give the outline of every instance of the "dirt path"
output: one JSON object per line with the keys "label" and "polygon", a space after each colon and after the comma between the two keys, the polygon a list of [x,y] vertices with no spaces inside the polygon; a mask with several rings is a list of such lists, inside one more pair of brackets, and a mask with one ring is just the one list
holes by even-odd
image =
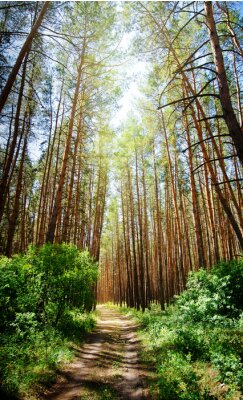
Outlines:
{"label": "dirt path", "polygon": [[89,336],[85,344],[76,351],[75,359],[67,367],[60,377],[59,381],[44,398],[50,400],[79,400],[83,399],[90,400],[149,399],[148,391],[144,386],[147,373],[146,369],[140,364],[138,358],[139,342],[136,336],[136,332],[137,326],[131,320],[115,311],[102,306],[98,306],[99,318],[95,331]]}

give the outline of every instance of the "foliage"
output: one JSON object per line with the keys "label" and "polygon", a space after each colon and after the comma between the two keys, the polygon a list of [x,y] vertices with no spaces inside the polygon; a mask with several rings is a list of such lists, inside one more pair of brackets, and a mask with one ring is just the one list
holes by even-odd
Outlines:
{"label": "foliage", "polygon": [[195,322],[200,321],[211,322],[217,324],[226,323],[222,316],[233,317],[238,317],[241,312],[241,307],[243,303],[243,294],[242,290],[243,286],[243,262],[231,261],[229,262],[223,262],[214,267],[211,273],[209,273],[203,269],[196,273],[190,275],[188,280],[187,289],[178,299],[178,305],[182,313],[182,317],[186,322],[186,320]]}
{"label": "foliage", "polygon": [[67,338],[73,341],[79,341],[83,338],[83,334],[91,332],[95,325],[95,322],[92,314],[88,314],[82,313],[78,309],[74,310],[65,312],[60,321],[58,325],[58,330]]}
{"label": "foliage", "polygon": [[92,309],[94,299],[93,286],[97,278],[98,272],[97,265],[93,261],[88,252],[80,252],[76,246],[64,244],[47,244],[39,248],[30,247],[26,254],[14,256],[11,260],[3,256],[0,260],[0,328],[2,333],[1,338],[1,355],[0,360],[2,389],[9,393],[18,393],[22,396],[38,384],[51,382],[55,376],[54,372],[59,363],[70,359],[72,355],[68,341],[80,342],[86,332],[90,332],[94,325],[94,315],[86,313]]}
{"label": "foliage", "polygon": [[243,261],[229,261],[218,264],[210,272],[202,270],[190,274],[187,285],[187,290],[177,297],[175,304],[170,306],[163,313],[156,304],[144,313],[133,310],[128,311],[138,318],[142,328],[142,338],[146,346],[145,350],[144,359],[151,359],[155,362],[158,380],[157,387],[159,399],[201,399],[240,399],[240,392],[243,388],[242,357],[242,317]]}

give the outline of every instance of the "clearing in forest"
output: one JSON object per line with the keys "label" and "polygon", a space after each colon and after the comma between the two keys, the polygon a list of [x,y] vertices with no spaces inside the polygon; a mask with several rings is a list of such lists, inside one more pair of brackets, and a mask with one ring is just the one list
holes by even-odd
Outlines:
{"label": "clearing in forest", "polygon": [[57,382],[52,388],[50,392],[45,395],[44,399],[59,400],[76,400],[83,399],[96,400],[101,399],[105,400],[120,399],[148,399],[149,395],[145,383],[148,372],[146,368],[138,360],[139,341],[136,335],[137,326],[134,322],[113,309],[109,309],[102,305],[97,307],[99,316],[98,322],[95,330],[88,337],[84,345],[78,349],[76,349],[75,358],[61,373]]}

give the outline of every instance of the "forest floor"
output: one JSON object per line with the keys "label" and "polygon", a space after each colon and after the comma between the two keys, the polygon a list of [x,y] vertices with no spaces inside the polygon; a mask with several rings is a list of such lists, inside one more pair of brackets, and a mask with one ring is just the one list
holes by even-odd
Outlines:
{"label": "forest floor", "polygon": [[95,329],[87,338],[86,342],[80,347],[75,349],[75,357],[72,363],[66,365],[63,371],[60,372],[57,382],[45,395],[42,399],[49,400],[91,400],[150,399],[147,381],[151,373],[146,366],[142,365],[139,359],[140,344],[136,334],[138,327],[134,321],[121,314],[116,310],[101,305],[97,307],[98,315],[98,322]]}

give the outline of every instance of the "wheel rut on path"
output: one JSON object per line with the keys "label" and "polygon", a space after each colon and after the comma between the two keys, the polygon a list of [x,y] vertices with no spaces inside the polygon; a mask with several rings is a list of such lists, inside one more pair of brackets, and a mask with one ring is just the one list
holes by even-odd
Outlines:
{"label": "wheel rut on path", "polygon": [[99,317],[96,328],[88,337],[85,343],[79,348],[75,350],[75,357],[72,363],[68,364],[60,374],[57,382],[42,399],[49,400],[118,400],[125,399],[137,400],[150,399],[148,389],[145,384],[148,370],[139,362],[138,353],[140,344],[136,335],[136,331],[138,327],[132,320],[112,309],[107,308],[104,306],[97,306]]}

